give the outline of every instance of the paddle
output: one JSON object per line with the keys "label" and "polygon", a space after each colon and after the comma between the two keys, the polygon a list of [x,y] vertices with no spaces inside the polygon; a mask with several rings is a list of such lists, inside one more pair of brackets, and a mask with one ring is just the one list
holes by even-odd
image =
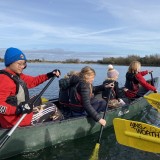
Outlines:
{"label": "paddle", "polygon": [[[99,137],[96,144],[94,149],[92,155],[91,155],[89,160],[98,160],[98,156],[100,145],[102,135],[104,127],[104,126],[101,125]],[[108,105],[110,98],[111,94],[111,90],[112,90],[110,87],[109,95],[107,99],[106,100],[107,104],[106,102],[106,107],[104,112],[103,115],[103,119],[105,119],[106,113],[108,109]]]}
{"label": "paddle", "polygon": [[144,123],[135,121],[128,120],[117,118],[116,117],[113,121],[116,138],[118,142],[119,143],[123,145],[139,149],[140,150],[157,153],[160,153],[160,128]]}
{"label": "paddle", "polygon": [[158,93],[152,93],[148,95],[144,95],[144,98],[147,99],[147,100],[150,105],[158,110],[159,113],[160,111],[160,94]]}
{"label": "paddle", "polygon": [[[27,114],[23,114],[22,116],[12,128],[0,141],[0,150],[3,146],[11,136],[21,122],[25,117]],[[46,85],[42,90],[36,97],[33,102],[33,104],[37,102],[38,100],[42,95],[45,91],[55,78],[56,77],[52,77]]]}
{"label": "paddle", "polygon": [[154,82],[152,72],[150,72],[151,78],[151,85],[154,86]]}

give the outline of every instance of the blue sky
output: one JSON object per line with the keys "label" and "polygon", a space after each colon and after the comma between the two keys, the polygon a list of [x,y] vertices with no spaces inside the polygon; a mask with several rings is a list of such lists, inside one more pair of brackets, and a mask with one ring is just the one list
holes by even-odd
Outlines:
{"label": "blue sky", "polygon": [[65,51],[86,52],[105,52],[114,55],[122,55],[137,54],[142,56],[151,54],[160,53],[160,0],[0,0],[0,48],[7,48],[11,46],[19,48],[23,50],[40,49],[61,49]]}

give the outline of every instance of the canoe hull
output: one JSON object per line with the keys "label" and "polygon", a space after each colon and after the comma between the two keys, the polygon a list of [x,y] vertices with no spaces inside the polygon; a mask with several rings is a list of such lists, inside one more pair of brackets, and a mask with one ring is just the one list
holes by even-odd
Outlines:
{"label": "canoe hull", "polygon": [[[21,153],[26,152],[30,152],[38,150],[59,143],[63,142],[67,140],[75,139],[89,135],[99,131],[100,127],[99,123],[95,123],[92,119],[84,117],[77,117],[79,118],[74,118],[58,122],[52,122],[44,123],[40,125],[32,126],[17,128],[14,133],[7,142],[2,148],[1,150],[0,159],[5,158]],[[140,98],[128,107],[128,113],[123,114],[124,108],[117,108],[113,110],[109,110],[106,115],[107,125],[106,127],[112,126],[112,122],[114,118],[118,117],[122,117],[126,119],[130,119],[142,112],[148,104],[144,98]],[[0,130],[0,136],[2,139],[2,136],[6,130],[2,129],[4,130]]]}

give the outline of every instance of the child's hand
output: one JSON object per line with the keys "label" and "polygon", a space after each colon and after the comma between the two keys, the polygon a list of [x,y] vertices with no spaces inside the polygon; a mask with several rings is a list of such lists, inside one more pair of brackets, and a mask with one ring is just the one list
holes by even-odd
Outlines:
{"label": "child's hand", "polygon": [[105,86],[105,88],[113,88],[114,87],[114,83],[108,83],[110,84],[106,83]]}
{"label": "child's hand", "polygon": [[122,89],[126,92],[129,90],[126,88]]}

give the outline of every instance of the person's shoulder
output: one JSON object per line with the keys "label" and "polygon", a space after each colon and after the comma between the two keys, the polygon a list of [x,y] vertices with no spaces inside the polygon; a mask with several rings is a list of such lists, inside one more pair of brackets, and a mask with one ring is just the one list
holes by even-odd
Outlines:
{"label": "person's shoulder", "polygon": [[4,74],[0,74],[1,83],[0,81],[1,86],[6,85],[8,85],[14,83],[13,79],[10,79],[12,78]]}
{"label": "person's shoulder", "polygon": [[74,83],[72,84],[78,83],[80,79],[79,76],[75,75],[72,75],[70,79],[70,83]]}
{"label": "person's shoulder", "polygon": [[133,73],[127,72],[126,75],[127,78],[133,78],[136,74],[137,73]]}
{"label": "person's shoulder", "polygon": [[89,88],[90,84],[89,86],[89,83],[88,83],[83,80],[79,80],[78,85],[80,88]]}
{"label": "person's shoulder", "polygon": [[4,78],[6,80],[10,80],[11,78],[10,79],[11,76],[12,75],[4,70],[0,70],[0,72],[1,82]]}
{"label": "person's shoulder", "polygon": [[1,81],[4,79],[12,79],[10,77],[5,74],[0,74],[1,79],[0,77]]}
{"label": "person's shoulder", "polygon": [[22,73],[21,72],[20,77],[21,79],[25,79],[29,77],[33,77],[32,76]]}
{"label": "person's shoulder", "polygon": [[108,83],[116,82],[115,81],[111,79],[107,79],[103,81],[103,84]]}

